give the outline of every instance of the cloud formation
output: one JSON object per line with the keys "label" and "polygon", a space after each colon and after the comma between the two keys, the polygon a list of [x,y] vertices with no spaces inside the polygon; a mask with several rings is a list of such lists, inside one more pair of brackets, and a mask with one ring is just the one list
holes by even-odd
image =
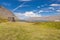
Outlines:
{"label": "cloud formation", "polygon": [[52,4],[49,6],[60,6],[60,4]]}
{"label": "cloud formation", "polygon": [[43,16],[39,15],[38,14],[31,11],[30,12],[20,13],[15,13],[15,15],[19,18],[25,19],[23,18],[27,17],[41,17]]}
{"label": "cloud formation", "polygon": [[52,7],[48,7],[50,8],[49,9],[54,10],[56,9]]}
{"label": "cloud formation", "polygon": [[44,12],[43,10],[40,10],[39,13]]}
{"label": "cloud formation", "polygon": [[39,15],[31,11],[32,12],[25,12],[24,15],[28,17],[41,17],[41,15]]}
{"label": "cloud formation", "polygon": [[51,12],[51,10],[40,10],[39,13],[46,12]]}
{"label": "cloud formation", "polygon": [[60,12],[60,10],[55,10],[58,12]]}

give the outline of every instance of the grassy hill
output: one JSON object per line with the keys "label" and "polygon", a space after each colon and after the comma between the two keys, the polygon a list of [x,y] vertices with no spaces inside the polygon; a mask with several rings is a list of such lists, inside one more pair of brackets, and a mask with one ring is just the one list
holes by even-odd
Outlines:
{"label": "grassy hill", "polygon": [[5,23],[0,23],[0,40],[60,40],[60,22],[41,22],[37,23],[39,22],[34,23],[20,22],[9,22]]}

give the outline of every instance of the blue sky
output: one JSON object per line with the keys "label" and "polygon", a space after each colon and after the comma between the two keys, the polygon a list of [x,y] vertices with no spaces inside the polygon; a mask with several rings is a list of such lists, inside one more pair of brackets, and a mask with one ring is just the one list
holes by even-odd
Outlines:
{"label": "blue sky", "polygon": [[45,16],[58,15],[56,14],[60,15],[60,0],[0,0],[0,5],[4,6],[6,8],[14,13],[17,17],[21,18],[34,17],[41,17]]}

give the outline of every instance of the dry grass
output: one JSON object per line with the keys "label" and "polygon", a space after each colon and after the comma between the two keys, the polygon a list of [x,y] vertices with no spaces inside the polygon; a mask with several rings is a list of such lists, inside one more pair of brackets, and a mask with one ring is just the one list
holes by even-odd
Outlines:
{"label": "dry grass", "polygon": [[60,22],[45,22],[37,23],[33,23],[19,22],[8,22],[6,23],[0,23],[0,40],[60,40]]}

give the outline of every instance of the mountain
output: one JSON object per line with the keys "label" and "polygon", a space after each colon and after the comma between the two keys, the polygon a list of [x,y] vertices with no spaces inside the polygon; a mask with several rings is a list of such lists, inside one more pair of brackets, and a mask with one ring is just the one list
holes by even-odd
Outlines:
{"label": "mountain", "polygon": [[25,20],[30,21],[60,21],[60,15],[53,15],[55,16],[51,16],[43,17],[31,17]]}
{"label": "mountain", "polygon": [[0,6],[0,18],[3,19],[7,19],[11,21],[13,20],[17,20],[17,17],[10,11],[2,6]]}

